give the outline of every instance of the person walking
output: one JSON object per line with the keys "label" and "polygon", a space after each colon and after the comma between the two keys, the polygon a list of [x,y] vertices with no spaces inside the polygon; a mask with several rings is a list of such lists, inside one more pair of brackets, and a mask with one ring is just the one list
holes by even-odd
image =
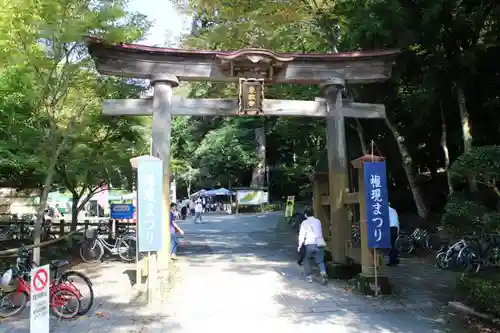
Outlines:
{"label": "person walking", "polygon": [[170,206],[170,223],[171,245],[171,259],[176,260],[177,258],[176,254],[179,244],[177,236],[177,232],[182,235],[184,235],[184,231],[175,223],[175,221],[176,204],[172,203]]}
{"label": "person walking", "polygon": [[198,223],[198,219],[200,224],[201,222],[202,224],[202,217],[203,207],[202,203],[200,199],[198,199],[195,204],[194,211],[194,223]]}
{"label": "person walking", "polygon": [[395,244],[397,238],[399,234],[399,217],[397,211],[389,205],[390,234],[391,248],[389,251],[389,259],[388,266],[397,266],[399,263],[399,252]]}
{"label": "person walking", "polygon": [[306,219],[301,223],[298,238],[298,252],[304,251],[305,255],[303,263],[305,274],[307,281],[311,283],[313,281],[311,260],[314,260],[317,265],[319,266],[322,284],[327,284],[327,275],[324,260],[324,254],[326,243],[322,234],[322,228],[320,220],[314,217],[312,207],[307,207],[304,212],[305,217]]}

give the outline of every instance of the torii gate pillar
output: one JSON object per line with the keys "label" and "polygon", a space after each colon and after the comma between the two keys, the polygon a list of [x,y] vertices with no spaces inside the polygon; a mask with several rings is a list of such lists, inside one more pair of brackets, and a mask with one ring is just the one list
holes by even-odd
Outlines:
{"label": "torii gate pillar", "polygon": [[329,190],[330,210],[330,241],[329,248],[332,252],[333,265],[338,265],[342,266],[346,264],[346,244],[350,239],[350,225],[348,217],[348,208],[344,205],[343,194],[349,186],[348,179],[348,168],[346,147],[345,126],[345,120],[342,110],[342,91],[344,90],[345,80],[340,78],[333,78],[323,84],[322,89],[326,99],[326,103],[327,113],[326,117],[327,129],[327,145],[328,167]]}
{"label": "torii gate pillar", "polygon": [[172,102],[173,88],[179,85],[177,77],[170,75],[164,74],[160,75],[153,75],[151,79],[151,83],[154,88],[153,99],[152,139],[152,155],[163,160],[163,189],[162,194],[163,234],[163,246],[157,258],[158,262],[158,266],[159,270],[168,268],[170,257],[170,243],[171,239],[170,234],[170,166],[171,144],[172,116]]}

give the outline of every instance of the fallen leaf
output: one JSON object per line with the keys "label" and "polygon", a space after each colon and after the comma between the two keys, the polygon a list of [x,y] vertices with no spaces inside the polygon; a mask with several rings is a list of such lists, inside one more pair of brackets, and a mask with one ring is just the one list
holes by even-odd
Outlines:
{"label": "fallen leaf", "polygon": [[95,312],[95,315],[100,318],[104,319],[109,320],[109,315],[105,314],[107,313],[101,312]]}

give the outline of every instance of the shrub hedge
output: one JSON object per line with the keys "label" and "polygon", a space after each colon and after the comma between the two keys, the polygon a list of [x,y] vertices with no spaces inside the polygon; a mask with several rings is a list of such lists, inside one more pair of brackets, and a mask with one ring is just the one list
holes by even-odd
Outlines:
{"label": "shrub hedge", "polygon": [[458,300],[471,307],[476,311],[489,314],[496,318],[500,318],[500,274],[492,275],[494,274],[474,276],[463,274],[458,279],[456,289],[457,293],[456,295]]}

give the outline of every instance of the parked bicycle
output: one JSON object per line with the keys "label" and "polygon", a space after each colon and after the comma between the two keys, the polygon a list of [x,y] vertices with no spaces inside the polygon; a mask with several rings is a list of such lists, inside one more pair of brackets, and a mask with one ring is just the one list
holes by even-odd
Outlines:
{"label": "parked bicycle", "polygon": [[[56,237],[51,231],[51,226],[49,222],[43,222],[41,229],[41,241],[43,242],[56,239]],[[32,239],[34,238],[35,228],[33,224],[29,224],[31,225],[26,226],[22,229],[21,234],[24,236],[22,237],[28,239]]]}
{"label": "parked bicycle", "polygon": [[[77,315],[83,315],[87,313],[93,305],[94,299],[94,294],[92,282],[87,276],[80,272],[72,270],[65,271],[64,273],[61,273],[61,269],[70,263],[66,260],[54,260],[50,262],[50,272],[52,276],[51,281],[51,285],[65,285],[75,292],[78,296],[80,303],[80,308]],[[33,268],[37,267],[36,263],[31,260],[32,251],[27,250],[23,245],[19,250],[16,262],[16,269],[23,274],[29,274]]]}
{"label": "parked bicycle", "polygon": [[[8,317],[13,316],[21,312],[27,306],[29,306],[29,300],[31,291],[30,282],[30,271],[28,272],[26,267],[22,266],[26,263],[24,258],[18,258],[17,262],[17,266],[23,269],[13,268],[9,269],[2,277],[2,283],[0,289],[0,317]],[[81,306],[79,290],[72,285],[61,280],[52,280],[49,289],[49,305],[53,312],[61,319],[70,319],[76,317],[80,312]],[[54,261],[50,263],[52,268],[57,268],[61,267],[61,261]],[[24,250],[19,256],[25,256]]]}
{"label": "parked bicycle", "polygon": [[483,235],[473,239],[467,243],[467,246],[463,247],[458,254],[457,261],[460,267],[466,272],[473,273],[477,273],[482,269],[492,266],[498,266],[500,263],[500,235],[495,234],[493,235]]}
{"label": "parked bicycle", "polygon": [[10,224],[9,226],[4,227],[0,229],[0,249],[5,249],[1,244],[1,242],[13,239],[16,239],[18,231],[18,229],[14,224]]}
{"label": "parked bicycle", "polygon": [[447,244],[447,242],[442,240],[436,235],[432,235],[426,230],[422,228],[416,228],[410,235],[401,231],[395,242],[395,246],[401,254],[406,255],[413,253],[417,249],[434,250],[439,253],[443,251]]}
{"label": "parked bicycle", "polygon": [[351,240],[353,244],[361,244],[361,232],[359,223],[353,223],[351,227]]}
{"label": "parked bicycle", "polygon": [[454,268],[460,268],[460,263],[458,260],[458,256],[461,250],[468,246],[468,240],[465,239],[467,238],[463,238],[458,241],[452,245],[445,251],[439,252],[436,256],[436,264],[439,268],[443,269]]}
{"label": "parked bicycle", "polygon": [[136,247],[137,245],[136,236],[129,233],[125,233],[117,236],[114,242],[109,243],[106,239],[107,237],[107,230],[105,226],[101,226],[96,229],[88,229],[85,234],[86,239],[80,248],[80,255],[83,261],[90,263],[95,263],[100,261],[104,255],[106,250],[113,255],[118,255],[123,261],[130,262],[135,261],[136,257]]}

